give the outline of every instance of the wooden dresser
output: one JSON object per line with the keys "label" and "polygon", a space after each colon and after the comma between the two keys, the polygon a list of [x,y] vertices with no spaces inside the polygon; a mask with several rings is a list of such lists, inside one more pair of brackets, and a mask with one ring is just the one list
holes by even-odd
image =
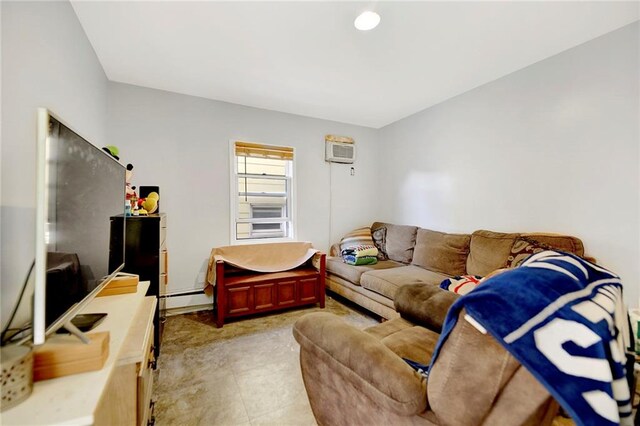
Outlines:
{"label": "wooden dresser", "polygon": [[[33,392],[27,399],[16,406],[2,412],[1,423],[8,425],[100,425],[147,426],[153,419],[151,396],[153,387],[152,368],[154,361],[152,348],[154,335],[153,317],[156,311],[157,299],[152,296],[146,296],[149,282],[140,282],[136,293],[121,294],[94,298],[81,313],[107,313],[105,320],[89,333],[109,332],[109,355],[102,369],[94,371],[66,376],[34,383]],[[47,338],[53,340],[61,337],[55,335]],[[83,345],[78,339],[77,345]]]}
{"label": "wooden dresser", "polygon": [[112,376],[95,413],[95,425],[128,425],[147,426],[155,423],[154,410],[154,403],[151,398],[153,387],[153,370],[155,366],[154,345],[154,330],[153,319],[156,311],[157,299],[152,296],[146,296],[143,301],[121,350]]}
{"label": "wooden dresser", "polygon": [[[164,326],[166,306],[165,298],[160,296],[166,295],[168,282],[168,255],[166,242],[167,230],[167,216],[163,213],[146,216],[134,216],[126,217],[125,256],[125,267],[122,271],[139,275],[141,281],[150,281],[150,286],[147,295],[159,298],[154,319],[154,325],[155,357],[160,355],[161,340]],[[114,255],[113,259],[121,258],[122,243],[121,239],[123,234],[122,228],[125,216],[113,216],[111,220],[111,244],[110,253]]]}

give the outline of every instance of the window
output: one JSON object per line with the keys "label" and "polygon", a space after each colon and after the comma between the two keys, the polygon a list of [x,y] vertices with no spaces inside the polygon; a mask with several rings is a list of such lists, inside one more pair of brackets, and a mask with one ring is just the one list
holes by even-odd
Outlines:
{"label": "window", "polygon": [[[285,228],[282,223],[251,223],[251,238],[258,238],[270,236],[275,237],[285,237]],[[270,219],[285,217],[285,209],[283,205],[271,205],[251,204],[251,219]]]}
{"label": "window", "polygon": [[233,147],[232,207],[233,215],[232,233],[235,241],[274,238],[293,238],[292,200],[293,170],[293,148],[272,146],[242,142],[234,142]]}

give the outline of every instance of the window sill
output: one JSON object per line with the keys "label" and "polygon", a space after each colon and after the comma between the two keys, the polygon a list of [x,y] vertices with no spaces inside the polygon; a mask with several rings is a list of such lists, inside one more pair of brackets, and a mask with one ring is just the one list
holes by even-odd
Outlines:
{"label": "window sill", "polygon": [[264,244],[282,242],[292,242],[299,241],[292,237],[288,237],[284,238],[258,238],[252,239],[232,240],[230,245],[237,245],[258,244]]}

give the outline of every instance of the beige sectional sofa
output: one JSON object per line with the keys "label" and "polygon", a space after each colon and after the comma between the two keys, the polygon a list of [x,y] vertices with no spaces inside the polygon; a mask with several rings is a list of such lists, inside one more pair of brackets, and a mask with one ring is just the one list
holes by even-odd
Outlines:
{"label": "beige sectional sofa", "polygon": [[468,234],[450,234],[412,226],[375,222],[371,227],[372,233],[383,238],[378,238],[376,242],[389,258],[374,265],[354,266],[344,263],[339,255],[339,244],[333,245],[325,267],[327,271],[326,288],[387,319],[398,317],[394,304],[395,292],[402,286],[416,284],[428,284],[439,285],[444,279],[459,275],[478,275],[483,277],[497,269],[508,267],[520,258],[525,258],[534,248],[552,248],[584,256],[584,247],[581,240],[571,236],[543,233],[503,233],[481,230]]}

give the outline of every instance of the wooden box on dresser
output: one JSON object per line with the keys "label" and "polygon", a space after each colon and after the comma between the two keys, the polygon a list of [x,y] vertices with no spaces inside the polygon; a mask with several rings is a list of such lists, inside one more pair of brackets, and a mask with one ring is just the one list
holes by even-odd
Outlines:
{"label": "wooden box on dresser", "polygon": [[[139,275],[140,280],[149,281],[150,285],[147,295],[159,298],[154,319],[154,341],[155,348],[154,353],[157,359],[160,353],[161,341],[164,326],[166,306],[165,298],[168,281],[168,255],[166,243],[167,227],[167,216],[163,213],[144,216],[132,216],[126,217],[125,246],[125,266],[123,271]],[[113,259],[121,258],[123,227],[125,217],[120,215],[111,218],[111,233],[110,252],[114,255]]]}

